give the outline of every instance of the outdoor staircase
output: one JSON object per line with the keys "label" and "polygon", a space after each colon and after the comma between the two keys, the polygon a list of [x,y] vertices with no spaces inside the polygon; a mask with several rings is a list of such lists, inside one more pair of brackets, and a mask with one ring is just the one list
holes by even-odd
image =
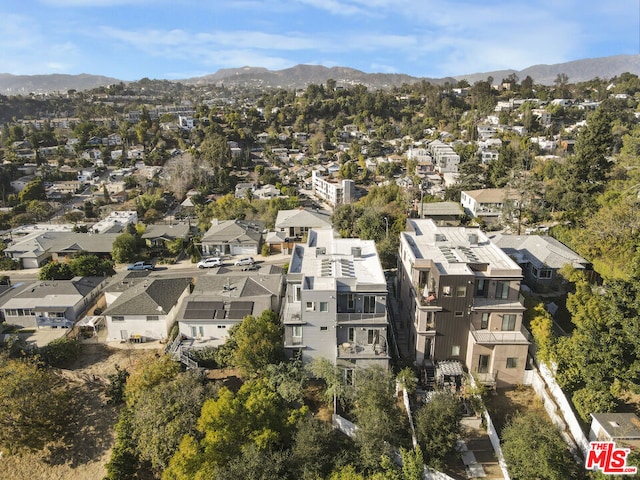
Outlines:
{"label": "outdoor staircase", "polygon": [[172,343],[167,345],[165,349],[165,354],[170,355],[173,360],[178,361],[185,365],[187,369],[199,368],[197,361],[193,360],[189,355],[188,350],[182,348],[182,343],[183,339],[182,335],[178,334]]}
{"label": "outdoor staircase", "polygon": [[435,367],[430,359],[425,359],[424,361],[425,385],[427,389],[433,389],[435,385]]}

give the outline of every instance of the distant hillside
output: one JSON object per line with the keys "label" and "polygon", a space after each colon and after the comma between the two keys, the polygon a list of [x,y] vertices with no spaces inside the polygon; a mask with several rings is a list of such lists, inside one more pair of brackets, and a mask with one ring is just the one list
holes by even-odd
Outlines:
{"label": "distant hillside", "polygon": [[[234,69],[222,69],[211,75],[181,80],[182,83],[199,85],[210,84],[241,85],[248,85],[277,88],[303,88],[310,84],[322,84],[332,78],[339,85],[362,84],[374,88],[387,88],[393,86],[399,86],[405,83],[413,83],[423,79],[402,74],[371,74],[347,67],[334,67],[330,68],[316,65],[297,65],[291,68],[273,71],[264,68],[250,67],[245,67]],[[435,78],[427,81],[438,82]]]}
{"label": "distant hillside", "polygon": [[59,74],[37,75],[15,75],[4,73],[0,73],[0,93],[7,95],[23,95],[31,93],[64,92],[72,89],[79,90],[85,90],[121,82],[117,79],[103,76],[84,74],[73,75]]}
{"label": "distant hillside", "polygon": [[[522,70],[506,70],[460,75],[450,78],[420,78],[402,74],[368,73],[346,67],[327,67],[315,65],[299,65],[286,69],[273,71],[265,68],[249,67],[222,69],[213,74],[176,81],[183,84],[198,85],[217,84],[261,87],[262,88],[304,88],[310,84],[323,84],[330,79],[334,79],[339,86],[361,84],[373,89],[384,88],[409,84],[424,80],[436,84],[453,83],[464,78],[471,84],[492,76],[496,84],[514,72],[521,81],[528,75],[532,77],[535,83],[551,86],[559,73],[567,74],[570,83],[586,81],[596,78],[609,79],[622,73],[629,72],[640,76],[640,55],[618,55],[616,56],[586,59],[551,65],[535,65]],[[70,89],[84,90],[121,82],[117,79],[86,74],[74,75],[53,74],[49,75],[19,76],[9,74],[0,74],[0,94],[11,95],[59,91],[64,92]]]}
{"label": "distant hillside", "polygon": [[512,73],[516,74],[520,80],[530,75],[536,84],[553,85],[559,73],[567,74],[569,83],[576,83],[591,80],[595,78],[608,79],[626,72],[640,75],[640,55],[619,55],[614,56],[586,59],[551,65],[535,65],[519,71],[515,70],[504,70],[455,76],[456,80],[466,79],[471,84],[477,81],[485,80],[490,76],[494,78],[494,83],[498,83]]}

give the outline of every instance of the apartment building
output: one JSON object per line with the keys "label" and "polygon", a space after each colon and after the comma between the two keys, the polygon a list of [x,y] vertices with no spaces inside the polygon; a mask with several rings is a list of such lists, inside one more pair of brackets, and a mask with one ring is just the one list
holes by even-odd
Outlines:
{"label": "apartment building", "polygon": [[322,356],[344,369],[348,379],[357,367],[376,365],[389,366],[388,328],[386,308],[387,286],[383,270],[373,241],[354,238],[337,238],[332,229],[311,229],[306,244],[294,244],[287,276],[286,295],[281,316],[285,330],[284,346],[290,357],[299,355],[305,363]]}
{"label": "apartment building", "polygon": [[333,207],[345,204],[350,204],[355,198],[355,184],[353,180],[344,179],[340,180],[328,176],[324,176],[319,172],[315,170],[312,173],[312,187],[314,195],[318,198],[324,201]]}
{"label": "apartment building", "polygon": [[409,330],[409,352],[415,352],[415,364],[420,367],[444,360],[458,360],[482,382],[500,387],[522,383],[530,336],[522,324],[524,308],[519,292],[522,275],[521,268],[477,229],[462,227],[440,227],[432,219],[409,219],[406,232],[401,233],[398,264],[397,293],[403,327]]}

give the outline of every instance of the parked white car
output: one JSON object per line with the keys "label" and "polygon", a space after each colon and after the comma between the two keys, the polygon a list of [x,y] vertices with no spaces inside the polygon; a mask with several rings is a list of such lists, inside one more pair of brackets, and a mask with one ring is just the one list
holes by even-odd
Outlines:
{"label": "parked white car", "polygon": [[251,257],[242,257],[235,261],[234,265],[237,266],[242,266],[253,265],[255,262],[253,258]]}
{"label": "parked white car", "polygon": [[222,259],[218,257],[213,257],[202,260],[197,264],[198,268],[208,268],[219,267],[223,265]]}

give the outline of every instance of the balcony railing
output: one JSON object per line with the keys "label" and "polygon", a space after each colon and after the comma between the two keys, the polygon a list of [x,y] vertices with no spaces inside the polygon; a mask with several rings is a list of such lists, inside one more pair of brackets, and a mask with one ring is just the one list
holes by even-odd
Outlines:
{"label": "balcony railing", "polygon": [[378,313],[337,313],[336,318],[339,323],[344,322],[358,322],[367,321],[373,323],[386,323],[387,319],[386,312],[382,312]]}
{"label": "balcony railing", "polygon": [[470,330],[476,344],[530,344],[531,336],[525,327],[521,327],[520,331],[491,331],[486,329],[477,330],[472,325]]}
{"label": "balcony railing", "polygon": [[340,359],[374,358],[380,359],[389,358],[387,343],[370,345],[349,342],[345,342],[337,347],[337,357]]}
{"label": "balcony railing", "polygon": [[35,317],[36,321],[36,325],[39,327],[69,328],[73,327],[73,322],[64,317],[51,317],[38,315]]}

